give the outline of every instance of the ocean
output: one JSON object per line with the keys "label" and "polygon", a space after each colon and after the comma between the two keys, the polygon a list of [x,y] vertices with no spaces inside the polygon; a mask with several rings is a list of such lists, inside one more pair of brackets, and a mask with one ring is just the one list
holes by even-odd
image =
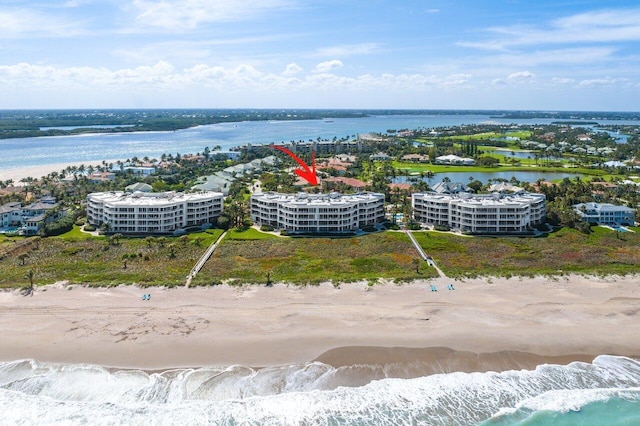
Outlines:
{"label": "ocean", "polygon": [[[162,154],[185,154],[201,152],[207,147],[212,148],[217,145],[224,151],[234,147],[250,144],[262,144],[337,138],[371,132],[385,132],[389,130],[428,128],[480,123],[521,124],[548,124],[555,120],[547,119],[504,119],[483,115],[426,115],[379,115],[361,118],[336,118],[329,122],[322,120],[276,121],[253,121],[215,124],[168,132],[143,132],[26,138],[0,140],[0,151],[2,155],[1,170],[50,165],[61,165],[81,162],[98,163],[104,160],[112,161],[146,157],[159,159]],[[626,124],[635,122],[600,120],[602,124]]]}
{"label": "ocean", "polygon": [[384,369],[377,366],[356,366],[335,368],[318,362],[260,369],[238,366],[223,368],[175,369],[159,372],[109,369],[97,366],[46,363],[28,360],[0,363],[0,424],[23,425],[132,425],[194,425],[205,424],[228,425],[561,425],[640,425],[640,362],[624,357],[600,355],[592,363],[576,362],[566,365],[540,365],[534,370],[496,372],[439,374],[410,379],[384,378]]}

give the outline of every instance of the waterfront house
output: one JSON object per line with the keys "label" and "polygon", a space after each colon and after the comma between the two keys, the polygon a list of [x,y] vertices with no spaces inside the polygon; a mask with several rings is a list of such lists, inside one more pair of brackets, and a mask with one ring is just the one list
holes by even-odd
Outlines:
{"label": "waterfront house", "polygon": [[620,226],[624,225],[633,226],[635,221],[635,210],[625,206],[616,205],[608,203],[600,203],[590,202],[577,204],[572,206],[581,219],[586,222],[592,224],[615,226]]}
{"label": "waterfront house", "polygon": [[456,155],[446,155],[437,157],[436,158],[435,162],[438,164],[463,165],[475,165],[475,160],[468,158],[460,157]]}

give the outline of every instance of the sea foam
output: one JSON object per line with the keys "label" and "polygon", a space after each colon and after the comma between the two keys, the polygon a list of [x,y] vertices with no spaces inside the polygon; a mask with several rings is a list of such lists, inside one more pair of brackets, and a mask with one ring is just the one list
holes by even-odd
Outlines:
{"label": "sea foam", "polygon": [[[210,424],[476,424],[483,421],[496,422],[515,412],[531,413],[542,410],[563,412],[579,410],[588,403],[616,398],[640,402],[640,363],[629,358],[599,355],[592,363],[577,362],[566,365],[541,365],[534,370],[476,373],[459,373],[439,374],[412,379],[385,378],[354,386],[349,380],[353,375],[352,367],[335,368],[318,362],[257,370],[241,366],[225,368],[178,369],[152,374],[135,370],[112,371],[98,366],[52,364],[26,360],[0,364],[0,407],[5,407],[2,422],[13,424]],[[380,370],[372,367],[370,371],[381,374]]]}

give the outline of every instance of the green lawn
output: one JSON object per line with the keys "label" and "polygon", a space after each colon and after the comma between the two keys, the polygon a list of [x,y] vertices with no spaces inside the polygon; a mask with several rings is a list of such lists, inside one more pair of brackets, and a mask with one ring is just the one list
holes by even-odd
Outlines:
{"label": "green lawn", "polygon": [[492,167],[470,166],[443,165],[435,164],[425,164],[396,161],[392,162],[393,167],[402,171],[410,173],[417,173],[430,171],[434,173],[457,172],[469,173],[480,172],[492,172],[519,171],[552,172],[570,173],[600,176],[605,174],[606,172],[602,170],[591,169],[575,167],[568,168],[562,167],[530,166],[508,166]]}
{"label": "green lawn", "polygon": [[222,234],[225,230],[212,228],[204,231],[192,233],[187,234],[187,238],[194,243],[199,243],[203,246],[208,246],[215,242]]}
{"label": "green lawn", "polygon": [[74,225],[72,230],[66,233],[60,235],[54,238],[62,239],[70,242],[77,241],[81,241],[94,239],[98,239],[103,240],[107,238],[103,236],[96,237],[88,233],[82,232],[80,226]]}
{"label": "green lawn", "polygon": [[448,140],[482,140],[495,139],[507,137],[517,137],[521,139],[526,139],[532,136],[532,131],[512,131],[514,132],[501,133],[491,132],[487,132],[470,135],[449,136],[442,138]]}
{"label": "green lawn", "polygon": [[241,231],[237,229],[230,230],[225,239],[232,240],[260,240],[280,238],[272,234],[262,232],[254,228],[250,228]]}

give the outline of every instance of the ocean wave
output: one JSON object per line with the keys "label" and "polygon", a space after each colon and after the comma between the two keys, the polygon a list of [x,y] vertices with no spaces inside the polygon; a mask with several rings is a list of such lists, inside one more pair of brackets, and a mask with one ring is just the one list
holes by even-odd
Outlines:
{"label": "ocean wave", "polygon": [[[241,366],[225,368],[178,369],[155,373],[132,370],[111,371],[98,366],[53,364],[26,360],[0,364],[0,407],[6,407],[3,421],[13,424],[89,423],[94,424],[336,424],[474,424],[488,420],[500,422],[511,415],[555,410],[560,412],[578,410],[586,404],[616,398],[640,401],[640,363],[625,357],[599,356],[591,363],[574,362],[568,365],[541,365],[534,370],[476,373],[459,373],[439,374],[412,379],[384,379],[384,371],[374,365],[336,368],[318,362],[257,370]],[[354,377],[381,376],[363,385],[355,384]]]}

